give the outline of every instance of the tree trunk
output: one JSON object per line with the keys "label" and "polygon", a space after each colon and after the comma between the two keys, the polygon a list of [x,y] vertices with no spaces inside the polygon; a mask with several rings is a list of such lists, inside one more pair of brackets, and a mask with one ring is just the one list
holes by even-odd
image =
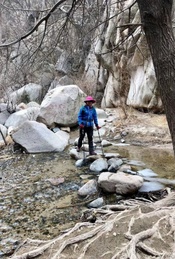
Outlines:
{"label": "tree trunk", "polygon": [[172,10],[173,0],[137,0],[140,12],[141,18],[147,41],[151,54],[153,62],[158,83],[158,88],[164,107],[172,139],[174,153],[175,155],[175,39],[173,34],[172,23]]}

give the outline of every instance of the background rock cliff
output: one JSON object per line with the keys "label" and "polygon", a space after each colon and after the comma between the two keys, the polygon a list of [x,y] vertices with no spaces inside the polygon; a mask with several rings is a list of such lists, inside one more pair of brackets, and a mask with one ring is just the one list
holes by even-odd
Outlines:
{"label": "background rock cliff", "polygon": [[[1,95],[6,101],[9,100],[9,93],[31,83],[35,83],[42,86],[42,97],[46,94],[48,90],[52,89],[57,85],[77,84],[88,94],[94,95],[101,107],[123,107],[130,106],[145,112],[163,113],[162,103],[158,92],[156,79],[152,62],[143,31],[140,25],[140,19],[138,7],[134,0],[120,1],[118,2],[114,0],[106,1],[85,1],[84,6],[79,5],[77,9],[73,9],[72,1],[65,1],[56,8],[50,16],[46,27],[43,21],[34,32],[22,41],[8,46],[9,41],[13,43],[14,39],[19,38],[34,27],[47,13],[46,9],[54,5],[55,1],[49,0],[47,1],[41,1],[41,4],[30,2],[30,9],[27,3],[23,3],[21,11],[18,10],[18,3],[12,0],[15,11],[14,13],[9,3],[8,9],[2,7],[3,12],[0,19],[4,22],[0,25],[0,40],[3,47],[1,50],[2,55],[0,64],[1,70],[0,81]],[[67,13],[70,13],[69,21],[67,21]],[[31,12],[32,7],[36,12]],[[31,23],[31,17],[33,17],[33,23]],[[28,11],[24,11],[28,6]],[[20,21],[21,27],[18,26]]]}

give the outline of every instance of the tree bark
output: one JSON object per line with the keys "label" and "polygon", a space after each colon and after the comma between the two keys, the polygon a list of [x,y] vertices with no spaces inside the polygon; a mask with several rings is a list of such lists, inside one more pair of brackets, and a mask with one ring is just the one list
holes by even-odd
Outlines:
{"label": "tree bark", "polygon": [[146,37],[147,41],[151,54],[155,70],[156,76],[158,83],[158,87],[164,108],[171,135],[174,152],[175,155],[175,40],[172,27],[172,12],[173,0],[137,0],[138,5],[140,10],[141,20]]}

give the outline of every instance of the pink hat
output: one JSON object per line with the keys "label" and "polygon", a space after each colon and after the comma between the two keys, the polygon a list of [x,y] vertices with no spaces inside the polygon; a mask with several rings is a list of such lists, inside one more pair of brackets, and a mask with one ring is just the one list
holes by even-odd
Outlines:
{"label": "pink hat", "polygon": [[89,102],[90,101],[94,103],[97,102],[92,98],[94,97],[88,96],[87,96],[84,102]]}

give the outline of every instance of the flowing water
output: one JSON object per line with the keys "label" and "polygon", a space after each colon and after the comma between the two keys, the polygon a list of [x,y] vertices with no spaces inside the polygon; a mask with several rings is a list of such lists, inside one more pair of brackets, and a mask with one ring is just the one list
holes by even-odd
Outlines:
{"label": "flowing water", "polygon": [[[83,184],[86,180],[84,176],[88,177],[87,168],[76,168],[74,160],[70,159],[68,151],[61,154],[38,154],[34,155],[30,154],[14,154],[10,151],[0,155],[0,246],[0,258],[9,258],[13,251],[19,244],[23,240],[28,237],[39,239],[50,239],[56,236],[63,230],[72,226],[79,221],[82,211],[87,208],[83,203],[83,199],[77,196],[77,191]],[[109,147],[104,151],[120,153],[122,157],[133,160],[141,161],[145,163],[145,168],[150,168],[161,177],[169,179],[175,179],[175,167],[173,153],[168,151],[157,150],[134,146],[126,146],[122,147]],[[95,177],[91,175],[89,177]]]}

